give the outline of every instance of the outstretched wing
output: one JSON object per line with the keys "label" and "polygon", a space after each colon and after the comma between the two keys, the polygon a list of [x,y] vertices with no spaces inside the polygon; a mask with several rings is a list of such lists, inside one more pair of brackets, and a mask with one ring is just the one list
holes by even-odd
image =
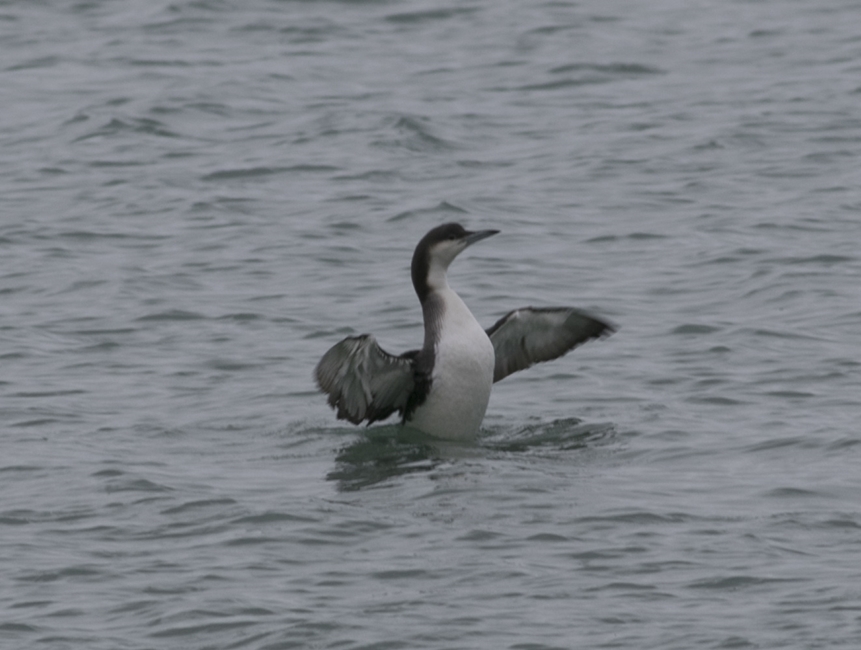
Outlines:
{"label": "outstretched wing", "polygon": [[494,383],[511,374],[540,362],[551,360],[563,355],[575,347],[593,338],[608,335],[616,331],[613,326],[572,308],[538,308],[526,307],[509,312],[486,331],[495,349],[495,360]]}
{"label": "outstretched wing", "polygon": [[358,424],[365,420],[369,423],[384,419],[396,411],[404,413],[408,399],[414,388],[414,352],[395,357],[381,349],[373,336],[367,335],[346,338],[326,352],[316,367],[314,375],[319,388],[328,395],[328,404],[337,410],[337,417]]}

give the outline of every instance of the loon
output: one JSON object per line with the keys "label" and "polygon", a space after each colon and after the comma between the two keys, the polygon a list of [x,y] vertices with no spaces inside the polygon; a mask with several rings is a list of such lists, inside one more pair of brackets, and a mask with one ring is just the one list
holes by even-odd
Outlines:
{"label": "loon", "polygon": [[437,438],[467,440],[475,437],[486,412],[492,384],[517,371],[559,357],[588,340],[611,334],[615,327],[574,308],[522,308],[509,312],[488,329],[483,329],[460,297],[448,284],[446,273],[451,262],[470,245],[496,234],[498,230],[468,231],[455,222],[432,228],[417,244],[411,263],[411,279],[422,308],[424,323],[424,342],[422,347],[396,356],[384,351],[371,334],[347,337],[326,352],[315,368],[315,380],[321,391],[327,394],[329,405],[337,410],[337,417],[358,424],[384,420],[397,410],[404,424]]}

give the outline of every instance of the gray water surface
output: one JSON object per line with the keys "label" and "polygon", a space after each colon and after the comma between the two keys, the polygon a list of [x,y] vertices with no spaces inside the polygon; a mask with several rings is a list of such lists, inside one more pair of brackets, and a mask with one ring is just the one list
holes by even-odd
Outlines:
{"label": "gray water surface", "polygon": [[[861,19],[855,2],[431,2],[415,0],[340,2],[125,2],[0,2],[0,541],[0,644],[4,649],[563,648],[857,648],[861,646],[861,111]],[[413,246],[430,227],[452,220],[503,231],[457,259],[449,279],[483,324],[519,306],[574,305],[614,321],[617,334],[496,384],[480,438],[472,444],[439,443],[386,424],[363,429],[337,421],[313,386],[311,371],[324,350],[347,335],[371,332],[393,353],[421,344],[421,313],[407,275]]]}

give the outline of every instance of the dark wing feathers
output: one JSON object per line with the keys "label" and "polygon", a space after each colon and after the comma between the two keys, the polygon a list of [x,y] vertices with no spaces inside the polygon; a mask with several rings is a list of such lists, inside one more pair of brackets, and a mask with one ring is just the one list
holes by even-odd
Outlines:
{"label": "dark wing feathers", "polygon": [[328,403],[337,410],[337,417],[358,424],[365,420],[369,423],[384,419],[397,410],[403,414],[407,407],[407,402],[414,388],[414,373],[415,353],[407,353],[401,356],[394,356],[381,349],[372,334],[345,338],[335,345],[322,357],[315,370],[315,379],[320,389],[328,395]]}
{"label": "dark wing feathers", "polygon": [[540,362],[551,360],[563,355],[575,347],[591,339],[610,334],[616,330],[613,326],[572,308],[538,308],[526,307],[508,313],[486,331],[494,347],[496,359],[495,364],[494,383],[511,374]]}

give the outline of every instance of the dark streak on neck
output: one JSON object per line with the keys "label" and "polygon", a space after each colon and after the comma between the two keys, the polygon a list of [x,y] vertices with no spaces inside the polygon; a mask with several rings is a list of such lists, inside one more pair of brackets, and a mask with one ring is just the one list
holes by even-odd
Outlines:
{"label": "dark streak on neck", "polygon": [[430,290],[427,280],[429,272],[430,258],[429,247],[424,244],[423,239],[415,249],[411,264],[411,277],[414,289],[423,306],[429,294]]}
{"label": "dark streak on neck", "polygon": [[414,374],[414,389],[408,399],[403,419],[404,423],[409,420],[417,407],[424,403],[431,389],[432,383],[432,375],[435,363],[437,345],[439,341],[444,310],[443,302],[440,296],[434,292],[427,291],[422,302],[422,308],[424,323],[424,341],[422,349],[417,352],[414,358],[413,370]]}

